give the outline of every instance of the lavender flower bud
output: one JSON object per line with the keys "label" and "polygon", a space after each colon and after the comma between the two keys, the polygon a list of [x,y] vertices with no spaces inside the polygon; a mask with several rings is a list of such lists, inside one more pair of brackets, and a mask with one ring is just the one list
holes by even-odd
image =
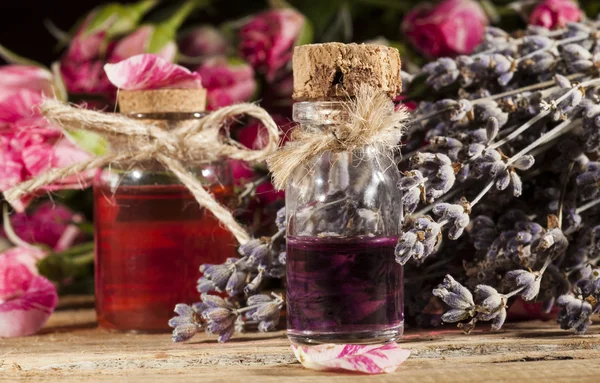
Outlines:
{"label": "lavender flower bud", "polygon": [[251,295],[256,293],[259,289],[263,280],[264,271],[259,271],[255,278],[253,278],[251,282],[247,284],[244,288],[244,293],[247,295]]}
{"label": "lavender flower bud", "polygon": [[586,71],[594,66],[594,63],[590,60],[576,60],[578,61],[573,61],[568,63],[568,65],[572,72],[581,72]]}
{"label": "lavender flower bud", "polygon": [[509,186],[511,179],[508,171],[506,171],[497,176],[496,181],[496,188],[501,191],[505,190]]}
{"label": "lavender flower bud", "polygon": [[561,329],[572,330],[577,334],[581,334],[586,332],[592,322],[590,318],[593,308],[588,302],[570,295],[562,295],[557,299],[557,304],[561,309],[556,322],[560,323]]}
{"label": "lavender flower bud", "polygon": [[196,319],[194,310],[189,306],[185,304],[177,304],[174,310],[178,315],[178,316],[171,318],[168,323],[170,327],[174,328],[172,335],[173,342],[180,342],[185,341],[193,337],[201,328],[201,324]]}
{"label": "lavender flower bud", "polygon": [[516,161],[512,163],[512,166],[520,170],[527,170],[532,167],[535,162],[535,160],[533,156],[529,155],[524,155],[516,160]]}
{"label": "lavender flower bud", "polygon": [[485,285],[478,285],[475,290],[476,297],[480,302],[480,311],[477,317],[479,320],[486,321],[493,320],[491,326],[493,330],[499,330],[502,326],[506,318],[506,300],[505,296],[500,294],[492,287]]}
{"label": "lavender flower bud", "polygon": [[421,172],[417,170],[412,170],[404,173],[404,177],[399,180],[397,186],[401,191],[406,191],[415,187],[423,183],[423,176]]}
{"label": "lavender flower bud", "polygon": [[492,116],[487,119],[486,126],[486,133],[487,143],[489,143],[493,141],[496,137],[499,131],[500,127],[499,122],[497,118],[493,116]]}
{"label": "lavender flower bud", "polygon": [[471,292],[465,287],[459,283],[450,275],[446,275],[442,283],[437,288],[433,290],[433,295],[441,299],[452,308],[455,309],[465,310],[469,311],[474,309],[475,305]]}
{"label": "lavender flower bud", "polygon": [[272,331],[276,328],[278,321],[272,320],[274,321],[264,321],[260,322],[258,326],[258,330],[261,332],[267,332]]}
{"label": "lavender flower bud", "polygon": [[286,213],[285,206],[277,211],[275,223],[279,231],[280,230],[285,230],[286,226]]}
{"label": "lavender flower bud", "polygon": [[512,171],[510,171],[511,185],[512,183],[513,191],[513,196],[516,197],[520,197],[522,193],[523,187],[523,185],[520,177],[516,172]]}
{"label": "lavender flower bud", "polygon": [[217,307],[228,308],[232,308],[232,305],[228,302],[219,296],[206,294],[202,294],[201,297],[202,302],[206,305],[206,309],[217,308]]}
{"label": "lavender flower bud", "polygon": [[584,49],[581,45],[573,43],[562,46],[563,58],[567,61],[588,60],[592,58],[592,54],[588,50]]}
{"label": "lavender flower bud", "polygon": [[542,276],[537,272],[532,272],[525,270],[515,270],[509,271],[506,275],[507,279],[514,282],[518,288],[524,288],[520,294],[527,301],[534,300],[539,293]]}
{"label": "lavender flower bud", "polygon": [[232,274],[227,283],[226,287],[226,291],[228,295],[232,297],[240,294],[243,290],[246,282],[247,272],[237,271]]}
{"label": "lavender flower bud", "polygon": [[185,325],[180,325],[175,328],[172,333],[172,342],[182,342],[191,339],[198,331],[198,327],[193,324],[183,324]]}
{"label": "lavender flower bud", "polygon": [[505,86],[513,79],[515,72],[508,72],[499,76],[497,82],[498,80],[499,85],[504,86]]}

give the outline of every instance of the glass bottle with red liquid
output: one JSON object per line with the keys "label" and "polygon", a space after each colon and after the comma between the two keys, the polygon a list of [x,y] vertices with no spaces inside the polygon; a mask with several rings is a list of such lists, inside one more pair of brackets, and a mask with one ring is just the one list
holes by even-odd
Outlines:
{"label": "glass bottle with red liquid", "polygon": [[[293,343],[326,343],[363,344],[388,342],[401,338],[403,331],[403,268],[395,260],[394,251],[399,231],[401,216],[401,195],[396,185],[399,178],[399,172],[392,153],[384,153],[370,146],[344,151],[326,151],[316,156],[308,163],[297,167],[286,187],[286,224],[287,254],[286,291],[288,336]],[[303,101],[294,103],[293,118],[304,130],[329,134],[336,128],[351,121],[347,100],[372,68],[373,60],[377,61],[384,72],[399,78],[399,58],[396,50],[397,66],[393,67],[388,61],[379,58],[383,49],[387,52],[391,48],[366,45],[330,43],[297,47],[294,53],[294,97]],[[331,82],[319,82],[331,71]],[[326,61],[332,57],[337,57],[337,63]],[[372,60],[359,60],[362,55]],[[335,66],[346,63],[343,68]]]}
{"label": "glass bottle with red liquid", "polygon": [[[222,263],[237,252],[234,238],[209,211],[201,207],[184,185],[171,173],[155,160],[137,163],[126,163],[104,169],[94,184],[94,198],[96,245],[96,307],[99,326],[114,330],[140,332],[170,332],[168,321],[177,303],[197,301],[198,297],[195,286],[200,275],[199,266],[204,263]],[[157,125],[168,131],[205,115],[205,89],[165,89],[141,91],[119,91],[120,113]],[[186,164],[190,170],[215,197],[221,203],[227,205],[233,195],[233,181],[229,163],[225,159],[207,164]],[[119,152],[119,146],[128,143],[111,142],[111,150]]]}

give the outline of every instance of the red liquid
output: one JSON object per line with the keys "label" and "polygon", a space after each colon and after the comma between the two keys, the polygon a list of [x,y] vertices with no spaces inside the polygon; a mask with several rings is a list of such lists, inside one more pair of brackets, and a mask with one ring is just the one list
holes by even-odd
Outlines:
{"label": "red liquid", "polygon": [[[174,306],[178,303],[189,303],[198,301],[199,295],[196,290],[197,279],[201,276],[199,266],[204,263],[222,263],[229,257],[235,256],[236,243],[230,232],[223,228],[213,215],[200,206],[183,185],[158,185],[154,186],[121,186],[113,193],[108,186],[94,186],[96,245],[96,307],[99,325],[104,328],[148,332],[171,331],[167,323],[173,315]],[[217,187],[210,189],[218,201],[225,203],[233,196],[232,188]]]}

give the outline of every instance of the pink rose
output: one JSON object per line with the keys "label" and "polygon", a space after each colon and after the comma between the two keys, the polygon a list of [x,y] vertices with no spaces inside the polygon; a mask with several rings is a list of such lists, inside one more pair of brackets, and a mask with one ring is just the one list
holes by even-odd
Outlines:
{"label": "pink rose", "polygon": [[[110,54],[108,61],[110,63],[115,63],[140,54],[147,53],[150,51],[150,44],[154,34],[157,30],[156,26],[150,25],[144,25],[129,35],[123,38],[115,44],[114,48]],[[177,47],[174,41],[166,41],[154,54],[163,58],[168,61],[174,61],[177,53]]]}
{"label": "pink rose", "polygon": [[144,90],[166,88],[200,88],[202,85],[199,74],[181,66],[172,63],[159,56],[152,54],[140,54],[114,64],[106,64],[104,68],[110,82],[117,88],[128,90]]}
{"label": "pink rose", "polygon": [[199,74],[202,80],[202,86],[207,89],[207,106],[209,110],[213,110],[236,103],[246,101],[253,95],[256,89],[256,84],[252,67],[244,62],[237,62],[229,61],[224,57],[214,57],[208,59],[196,70]]}
{"label": "pink rose", "polygon": [[61,251],[65,250],[71,246],[81,234],[81,232],[74,222],[82,220],[82,216],[74,213],[64,205],[60,205],[47,201],[38,206],[33,213],[19,213],[11,215],[10,221],[16,235],[23,240],[29,243],[43,244],[48,246],[55,251]]}
{"label": "pink rose", "polygon": [[529,20],[529,24],[534,25],[542,26],[549,29],[562,28],[569,22],[576,22],[581,20],[583,16],[583,13],[575,1],[567,0],[542,0],[535,8],[531,14]]}
{"label": "pink rose", "polygon": [[405,17],[402,24],[402,29],[414,47],[427,56],[432,57],[454,56],[464,54],[470,54],[473,50],[482,40],[488,20],[481,6],[473,0],[446,0],[435,6],[429,3],[421,4],[409,12]]}
{"label": "pink rose", "polygon": [[240,54],[259,72],[265,74],[268,81],[273,81],[280,70],[290,62],[292,55],[292,49],[303,29],[305,22],[304,16],[293,9],[286,8],[269,10],[256,15],[240,29],[239,36],[241,41],[239,48]]}
{"label": "pink rose", "polygon": [[0,337],[11,337],[31,335],[37,332],[47,321],[57,304],[58,297],[55,286],[44,277],[38,275],[35,263],[40,259],[44,257],[45,253],[38,249],[32,248],[19,248],[10,249],[0,254]]}
{"label": "pink rose", "polygon": [[228,44],[226,39],[219,30],[209,25],[197,27],[184,33],[178,42],[179,49],[182,54],[189,57],[200,58],[206,58],[212,56],[217,56],[224,55],[227,51]]}

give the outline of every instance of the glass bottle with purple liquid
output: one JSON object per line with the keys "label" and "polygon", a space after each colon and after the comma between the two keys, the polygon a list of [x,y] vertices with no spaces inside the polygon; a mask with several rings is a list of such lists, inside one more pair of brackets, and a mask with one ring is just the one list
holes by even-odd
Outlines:
{"label": "glass bottle with purple liquid", "polygon": [[[392,153],[386,153],[369,146],[346,151],[326,151],[316,156],[307,164],[297,166],[286,188],[287,271],[286,288],[288,336],[292,342],[308,344],[325,343],[363,344],[388,342],[401,338],[403,331],[403,269],[395,260],[394,252],[402,216],[400,192],[396,185],[400,176]],[[327,134],[341,124],[349,124],[351,116],[344,101],[305,98],[294,104],[293,118],[306,130]],[[306,83],[299,80],[300,87]],[[297,68],[294,60],[295,77]]]}

